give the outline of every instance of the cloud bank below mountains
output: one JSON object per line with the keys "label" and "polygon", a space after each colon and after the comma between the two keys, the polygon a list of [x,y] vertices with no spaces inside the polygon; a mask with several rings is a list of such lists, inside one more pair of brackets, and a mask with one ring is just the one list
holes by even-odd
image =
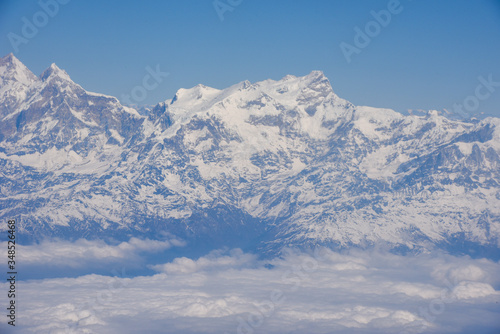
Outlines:
{"label": "cloud bank below mountains", "polygon": [[[323,248],[307,254],[289,251],[281,258],[260,261],[256,256],[236,250],[215,251],[197,259],[179,257],[168,263],[149,266],[158,273],[150,276],[126,277],[126,264],[112,277],[92,274],[73,278],[54,278],[19,282],[19,330],[28,333],[316,333],[496,333],[500,326],[500,263],[489,260],[453,256],[442,253],[411,255],[396,255],[383,251],[366,251],[352,250],[341,254]],[[125,246],[111,248],[113,257],[121,258],[143,250],[162,249],[168,245],[130,240]],[[100,259],[103,255],[98,251],[91,251],[96,244],[90,242],[90,251],[85,253]],[[1,283],[0,288],[5,291],[7,283]],[[84,247],[80,240],[75,247]],[[1,333],[7,330],[2,323]]]}
{"label": "cloud bank below mountains", "polygon": [[[159,240],[141,239],[133,237],[127,241],[121,242],[114,245],[105,242],[101,240],[93,240],[79,239],[73,242],[65,240],[58,240],[44,241],[38,244],[26,245],[17,245],[17,255],[19,262],[25,265],[40,265],[58,267],[75,268],[79,268],[98,263],[115,263],[125,261],[139,261],[141,258],[140,254],[161,252],[174,247],[181,247],[185,245],[184,241],[175,238],[171,238],[167,240]],[[0,243],[2,248],[7,248],[7,242]]]}

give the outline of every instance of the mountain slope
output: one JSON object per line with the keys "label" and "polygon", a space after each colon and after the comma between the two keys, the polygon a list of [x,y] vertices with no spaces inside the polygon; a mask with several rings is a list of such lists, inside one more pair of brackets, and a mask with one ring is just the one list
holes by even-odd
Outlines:
{"label": "mountain slope", "polygon": [[33,240],[53,234],[64,238],[85,237],[121,237],[140,234],[156,237],[163,233],[172,233],[190,240],[212,245],[230,244],[263,249],[278,249],[284,246],[317,243],[345,246],[387,242],[393,246],[424,247],[429,244],[454,246],[464,242],[497,248],[500,231],[500,138],[500,119],[490,118],[480,121],[452,121],[431,111],[425,116],[404,116],[391,110],[356,106],[336,95],[324,74],[316,70],[303,77],[287,76],[278,81],[243,82],[222,90],[199,85],[190,89],[180,89],[173,98],[157,105],[145,117],[120,103],[115,98],[87,92],[72,81],[66,73],[53,64],[37,79],[11,54],[0,61],[2,121],[0,128],[0,216],[21,215],[21,232]]}

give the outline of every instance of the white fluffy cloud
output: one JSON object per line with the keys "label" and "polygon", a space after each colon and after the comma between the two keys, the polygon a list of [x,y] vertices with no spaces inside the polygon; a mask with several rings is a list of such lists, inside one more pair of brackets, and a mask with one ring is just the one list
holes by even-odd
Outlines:
{"label": "white fluffy cloud", "polygon": [[[19,283],[19,324],[23,333],[459,333],[496,333],[500,327],[500,264],[489,260],[458,257],[442,254],[402,256],[384,252],[356,251],[337,253],[324,249],[313,254],[290,252],[282,258],[262,261],[239,250],[213,252],[198,259],[178,258],[168,263],[152,266],[159,274],[131,278],[88,275],[75,278],[64,278],[24,281]],[[2,283],[0,288],[5,291],[6,285]]]}
{"label": "white fluffy cloud", "polygon": [[221,250],[214,251],[207,255],[196,260],[194,260],[184,257],[174,259],[173,262],[159,265],[152,266],[152,269],[169,274],[187,274],[207,270],[218,270],[237,269],[250,266],[256,263],[256,256],[244,253],[239,249],[232,249],[227,255]]}

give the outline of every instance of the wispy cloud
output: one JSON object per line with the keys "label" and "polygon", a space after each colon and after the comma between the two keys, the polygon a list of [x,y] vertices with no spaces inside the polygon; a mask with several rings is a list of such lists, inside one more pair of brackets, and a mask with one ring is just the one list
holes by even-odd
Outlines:
{"label": "wispy cloud", "polygon": [[[112,262],[137,259],[141,253],[153,253],[162,251],[177,246],[184,246],[185,243],[181,240],[173,238],[166,240],[156,240],[132,238],[128,241],[111,245],[101,240],[93,240],[79,239],[74,242],[62,240],[51,240],[32,245],[17,245],[17,253],[18,261],[24,265],[37,265],[66,266],[72,268],[87,266],[89,263],[104,262]],[[7,249],[7,242],[2,242],[1,247]]]}
{"label": "wispy cloud", "polygon": [[[47,333],[319,333],[465,333],[471,328],[484,333],[500,328],[500,291],[500,264],[489,260],[458,257],[442,254],[405,256],[373,251],[353,251],[342,254],[326,250],[312,254],[290,252],[282,258],[262,261],[239,250],[213,252],[198,259],[178,258],[168,263],[154,266],[159,274],[132,278],[89,275],[73,278],[37,280],[22,282],[20,298],[20,323],[24,332]],[[135,250],[144,249],[141,243],[129,242]],[[0,288],[5,289],[4,282]]]}

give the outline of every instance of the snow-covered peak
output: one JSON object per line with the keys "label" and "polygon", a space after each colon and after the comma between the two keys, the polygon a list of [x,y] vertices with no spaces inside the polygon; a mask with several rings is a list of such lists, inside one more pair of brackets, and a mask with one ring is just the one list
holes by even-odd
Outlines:
{"label": "snow-covered peak", "polygon": [[171,102],[171,104],[175,104],[176,107],[182,107],[187,105],[192,106],[198,105],[202,103],[206,102],[212,99],[221,92],[220,90],[213,88],[200,84],[188,89],[182,88],[177,91],[174,97]]}
{"label": "snow-covered peak", "polygon": [[165,101],[167,105],[171,105],[171,110],[174,114],[185,113],[181,110],[189,110],[192,112],[207,110],[222,102],[226,109],[235,110],[242,106],[260,106],[269,105],[273,108],[279,105],[293,109],[296,105],[303,106],[306,113],[313,115],[317,107],[324,103],[334,101],[340,100],[334,93],[329,81],[321,71],[313,71],[305,76],[299,77],[288,75],[277,81],[270,79],[257,82],[253,84],[246,80],[225,89],[221,90],[205,86],[200,84],[190,89],[186,89],[182,88],[178,90],[173,99]]}
{"label": "snow-covered peak", "polygon": [[0,59],[0,87],[8,82],[13,81],[20,83],[21,85],[28,86],[35,82],[37,78],[28,68],[11,53]]}
{"label": "snow-covered peak", "polygon": [[327,77],[320,71],[313,71],[309,74],[301,77],[297,77],[292,75],[288,75],[277,81],[273,80],[267,80],[255,83],[254,86],[271,95],[279,94],[275,96],[281,96],[287,99],[292,98],[296,101],[307,99],[320,96],[325,97],[331,94],[335,95]]}
{"label": "snow-covered peak", "polygon": [[67,72],[61,69],[54,63],[52,63],[49,68],[48,68],[44,71],[40,77],[42,81],[46,82],[51,81],[51,80],[56,78],[60,80],[73,82],[67,73]]}
{"label": "snow-covered peak", "polygon": [[312,71],[311,73],[303,77],[299,78],[307,87],[313,90],[328,93],[333,93],[333,90],[329,81],[322,71]]}
{"label": "snow-covered peak", "polygon": [[0,59],[0,63],[7,62],[12,62],[16,60],[19,61],[13,54],[14,53],[10,53],[5,56],[1,58]]}
{"label": "snow-covered peak", "polygon": [[318,70],[313,70],[307,75],[302,78],[306,79],[304,78],[311,79],[321,79],[325,78],[326,80],[326,77],[322,71]]}
{"label": "snow-covered peak", "polygon": [[8,66],[21,67],[25,65],[15,57],[12,53],[9,53],[9,54],[1,58],[0,59],[0,66]]}
{"label": "snow-covered peak", "polygon": [[25,100],[35,84],[40,80],[23,64],[11,53],[0,59],[0,104],[3,108],[0,108],[0,119],[4,120],[6,116],[11,116],[13,111]]}
{"label": "snow-covered peak", "polygon": [[281,81],[287,81],[296,79],[297,77],[293,75],[287,75],[280,80]]}
{"label": "snow-covered peak", "polygon": [[[274,128],[284,122],[275,120],[287,119],[291,117],[295,119],[297,131],[306,133],[315,137],[324,137],[328,135],[328,131],[321,125],[325,121],[331,121],[342,115],[348,102],[337,97],[334,93],[328,80],[321,71],[312,71],[309,75],[299,77],[288,75],[278,81],[269,79],[252,84],[246,80],[222,90],[200,85],[187,89],[179,89],[173,99],[165,101],[157,110],[162,114],[168,110],[168,123],[186,124],[194,117],[203,119],[207,118],[218,119],[241,134],[249,133],[249,137],[256,136],[250,131],[246,131],[247,124],[261,123]],[[174,127],[168,132],[173,134],[172,129],[178,129]]]}

